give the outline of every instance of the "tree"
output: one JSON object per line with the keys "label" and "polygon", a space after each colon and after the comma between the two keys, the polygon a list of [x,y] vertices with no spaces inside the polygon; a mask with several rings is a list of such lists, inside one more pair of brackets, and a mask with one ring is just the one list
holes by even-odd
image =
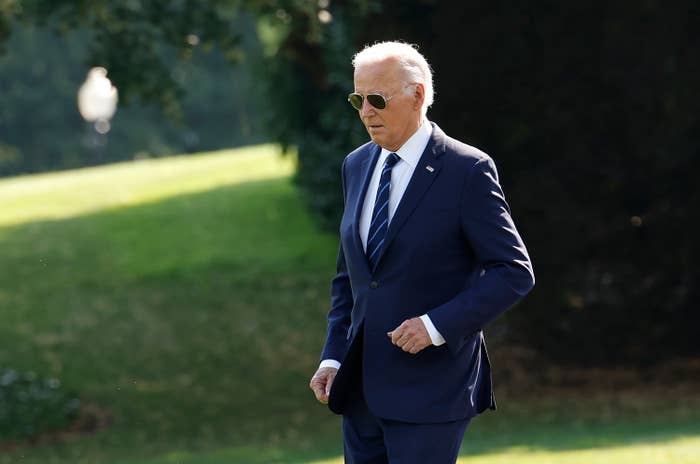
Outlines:
{"label": "tree", "polygon": [[[30,18],[26,3],[21,15],[15,14],[8,23],[13,31],[3,44],[5,53],[0,54],[0,156],[0,176],[82,166],[145,156],[159,156],[187,151],[213,149],[263,141],[265,135],[251,130],[259,106],[250,91],[249,73],[240,65],[232,65],[217,45],[202,44],[199,37],[192,32],[184,38],[187,48],[186,58],[179,59],[173,47],[156,34],[150,35],[156,42],[146,49],[155,53],[139,61],[160,60],[146,84],[155,88],[142,87],[141,76],[150,71],[139,68],[133,75],[120,69],[145,50],[109,52],[118,59],[108,62],[90,52],[109,46],[97,41],[96,33],[80,21],[72,28],[52,16]],[[134,81],[119,82],[121,103],[113,122],[108,144],[96,150],[88,150],[88,130],[77,112],[75,94],[88,68],[95,65],[108,66],[110,78],[128,78]],[[242,37],[237,54],[255,53],[257,42],[252,18],[238,14],[229,25]],[[170,79],[163,94],[158,93],[159,79]],[[61,30],[58,38],[50,29]],[[159,74],[167,69],[167,76]],[[119,61],[124,54],[126,62]]]}

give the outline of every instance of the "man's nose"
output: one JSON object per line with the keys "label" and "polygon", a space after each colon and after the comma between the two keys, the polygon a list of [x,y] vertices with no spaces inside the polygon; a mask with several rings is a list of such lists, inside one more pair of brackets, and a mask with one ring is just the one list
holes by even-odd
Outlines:
{"label": "man's nose", "polygon": [[365,116],[374,113],[375,109],[369,102],[365,97],[362,102],[362,106],[360,110],[360,116],[364,117]]}

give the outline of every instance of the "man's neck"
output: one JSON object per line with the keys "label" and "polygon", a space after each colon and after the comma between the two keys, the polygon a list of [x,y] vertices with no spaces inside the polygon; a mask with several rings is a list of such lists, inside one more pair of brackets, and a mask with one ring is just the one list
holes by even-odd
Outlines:
{"label": "man's neck", "polygon": [[411,130],[409,134],[395,149],[391,149],[386,147],[381,147],[390,152],[396,152],[400,150],[420,129],[425,121],[425,118],[421,115],[416,126]]}

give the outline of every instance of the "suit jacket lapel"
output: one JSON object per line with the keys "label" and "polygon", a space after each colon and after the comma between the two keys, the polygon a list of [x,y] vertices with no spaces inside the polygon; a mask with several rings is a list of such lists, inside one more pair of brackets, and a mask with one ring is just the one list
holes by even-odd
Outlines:
{"label": "suit jacket lapel", "polygon": [[423,196],[436,178],[441,168],[442,161],[438,158],[445,150],[445,134],[441,131],[437,125],[433,124],[433,132],[429,141],[417,165],[401,200],[391,220],[380,256],[377,261],[377,266],[386,251],[402,226],[403,226],[414,210]]}

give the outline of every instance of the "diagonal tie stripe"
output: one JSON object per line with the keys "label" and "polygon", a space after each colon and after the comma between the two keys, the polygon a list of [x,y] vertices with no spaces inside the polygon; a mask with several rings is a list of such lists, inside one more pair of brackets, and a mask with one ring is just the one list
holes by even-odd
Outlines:
{"label": "diagonal tie stripe", "polygon": [[371,242],[384,227],[385,225],[388,221],[386,218],[383,223],[378,226],[371,237],[368,239],[368,243]]}
{"label": "diagonal tie stripe", "polygon": [[388,207],[391,179],[391,171],[393,167],[400,159],[395,153],[391,153],[387,158],[381,173],[371,222],[368,234],[368,238],[366,248],[366,252],[372,271],[376,266],[377,260],[381,254],[380,251],[384,243],[389,220]]}

